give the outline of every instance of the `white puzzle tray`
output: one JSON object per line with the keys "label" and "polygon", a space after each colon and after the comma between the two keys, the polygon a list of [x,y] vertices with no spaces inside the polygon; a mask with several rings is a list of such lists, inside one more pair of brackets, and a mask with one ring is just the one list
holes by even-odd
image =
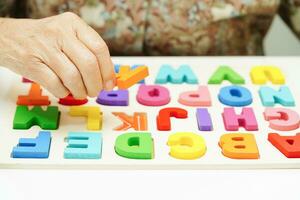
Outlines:
{"label": "white puzzle tray", "polygon": [[[262,85],[254,85],[251,80],[250,75],[251,68],[255,66],[276,66],[281,69],[286,81],[285,85],[290,89],[295,100],[295,106],[285,107],[299,113],[300,87],[300,58],[293,57],[164,57],[117,57],[113,58],[115,64],[129,65],[142,64],[149,67],[149,75],[145,80],[147,85],[153,85],[161,65],[166,64],[172,65],[174,70],[183,64],[189,65],[198,79],[199,84],[175,84],[169,83],[161,85],[168,89],[171,95],[171,101],[167,105],[155,107],[142,105],[136,101],[137,90],[140,84],[136,84],[129,88],[129,106],[107,106],[98,104],[95,98],[89,100],[86,105],[99,107],[103,113],[102,130],[96,131],[86,130],[86,118],[69,116],[69,106],[59,105],[57,99],[43,89],[43,94],[49,96],[52,106],[58,106],[61,113],[59,126],[58,130],[51,130],[51,144],[48,158],[11,158],[12,149],[17,145],[20,138],[35,138],[42,129],[38,126],[34,126],[27,130],[13,130],[13,121],[16,110],[16,103],[18,96],[28,94],[31,83],[23,83],[21,77],[5,69],[0,68],[0,168],[28,168],[41,169],[45,168],[86,169],[217,169],[296,168],[300,168],[300,158],[288,158],[268,141],[268,133],[277,133],[283,136],[295,136],[299,129],[288,131],[278,131],[269,127],[269,122],[264,119],[263,113],[266,108],[261,102],[258,91]],[[245,84],[240,86],[247,88],[252,93],[253,101],[248,107],[253,108],[258,125],[258,131],[248,131],[241,127],[238,131],[227,131],[224,126],[222,115],[223,109],[228,106],[221,103],[218,98],[218,94],[221,88],[231,85],[228,81],[215,85],[208,84],[209,79],[220,65],[228,65],[245,79]],[[75,132],[102,133],[102,146],[101,159],[64,159],[64,151],[69,142],[65,140],[69,132]],[[117,137],[128,132],[150,132],[153,139],[154,149],[154,155],[152,159],[131,159],[120,156],[115,152],[114,146]],[[234,159],[224,156],[218,144],[220,137],[227,133],[253,133],[259,152],[259,159]],[[202,136],[205,141],[206,151],[200,158],[189,160],[175,158],[169,155],[170,148],[167,144],[169,136],[178,132],[190,132]],[[200,84],[208,87],[213,105],[206,107],[211,115],[213,131],[199,131],[196,116],[196,107],[182,105],[178,101],[179,93],[196,90]],[[134,112],[147,112],[148,131],[136,131],[132,129],[125,131],[117,131],[113,129],[123,123],[111,112],[124,112],[130,115]],[[177,107],[185,109],[188,113],[188,119],[171,118],[171,131],[158,131],[156,123],[156,117],[161,109],[168,107]],[[278,89],[281,85],[274,85],[268,81],[267,86]],[[240,113],[242,108],[236,106],[235,113]],[[280,109],[283,105],[275,105]]]}

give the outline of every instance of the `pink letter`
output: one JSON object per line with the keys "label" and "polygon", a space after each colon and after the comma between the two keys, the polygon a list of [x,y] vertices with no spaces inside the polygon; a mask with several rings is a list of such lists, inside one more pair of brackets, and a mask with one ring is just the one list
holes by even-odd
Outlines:
{"label": "pink letter", "polygon": [[241,114],[242,115],[236,115],[236,114],[233,108],[224,108],[224,112],[222,114],[224,125],[226,130],[229,131],[238,131],[239,129],[239,127],[243,127],[247,130],[250,131],[254,131],[258,130],[258,126],[257,123],[256,118],[252,109],[253,108],[243,108]]}
{"label": "pink letter", "polygon": [[283,108],[266,108],[264,114],[264,116],[265,120],[269,121],[269,127],[275,130],[284,131],[290,131],[299,128],[299,125],[300,121],[299,116],[296,112],[289,109]]}
{"label": "pink letter", "polygon": [[156,85],[145,85],[143,84],[139,86],[138,92],[136,98],[139,103],[143,105],[150,106],[160,106],[168,104],[170,101],[170,97],[168,89],[162,86]]}
{"label": "pink letter", "polygon": [[181,93],[179,97],[178,102],[184,105],[191,106],[211,106],[211,101],[210,94],[208,90],[207,86],[199,86],[198,90],[196,91],[190,91]]}

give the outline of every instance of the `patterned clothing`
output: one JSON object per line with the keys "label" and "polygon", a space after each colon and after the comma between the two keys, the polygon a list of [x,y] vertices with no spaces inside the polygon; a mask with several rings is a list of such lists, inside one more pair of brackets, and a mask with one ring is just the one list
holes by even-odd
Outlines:
{"label": "patterned clothing", "polygon": [[262,41],[271,24],[275,14],[279,13],[284,20],[300,39],[300,0],[0,0],[0,11],[3,16],[10,16],[15,17],[14,13],[24,13],[24,17],[40,18],[58,14],[67,11],[71,11],[77,13],[101,35],[107,43],[111,51],[112,55],[263,55]]}

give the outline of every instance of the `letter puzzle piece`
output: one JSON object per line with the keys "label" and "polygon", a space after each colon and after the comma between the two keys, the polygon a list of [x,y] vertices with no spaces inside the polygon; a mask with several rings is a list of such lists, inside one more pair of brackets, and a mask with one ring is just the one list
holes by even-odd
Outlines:
{"label": "letter puzzle piece", "polygon": [[284,86],[280,87],[279,91],[275,91],[274,89],[264,86],[266,87],[261,87],[259,90],[259,95],[263,105],[266,106],[274,106],[277,102],[277,104],[281,104],[283,106],[295,106],[295,101],[291,92],[288,87]]}
{"label": "letter puzzle piece", "polygon": [[264,116],[265,120],[269,121],[269,127],[275,130],[284,131],[289,131],[298,129],[300,124],[300,118],[297,112],[294,111],[289,109],[283,108],[266,108],[264,114]]}
{"label": "letter puzzle piece", "polygon": [[99,94],[96,100],[96,102],[103,105],[114,106],[128,106],[129,102],[129,94],[128,90],[107,91],[103,90],[102,90]]}
{"label": "letter puzzle piece", "polygon": [[58,103],[62,105],[70,106],[75,105],[82,105],[87,103],[88,101],[88,99],[87,98],[83,99],[75,99],[72,94],[69,94],[68,96],[64,98],[60,98]]}
{"label": "letter puzzle piece", "polygon": [[17,105],[48,105],[50,104],[49,97],[47,96],[42,96],[42,90],[39,84],[33,83],[32,82],[30,90],[28,95],[22,95],[18,96]]}
{"label": "letter puzzle piece", "polygon": [[44,110],[39,106],[34,106],[31,110],[26,106],[17,106],[13,122],[13,128],[16,129],[28,129],[35,125],[39,126],[43,129],[47,129],[51,130],[53,129],[57,129],[59,125],[60,113],[60,112],[56,106],[48,106],[46,110]]}
{"label": "letter puzzle piece", "polygon": [[160,110],[158,115],[156,119],[157,119],[157,129],[161,131],[166,131],[171,130],[171,124],[170,117],[181,118],[187,118],[188,116],[188,112],[185,110],[180,108],[174,107],[169,107]]}
{"label": "letter puzzle piece", "polygon": [[294,136],[282,136],[276,133],[269,133],[268,135],[268,139],[270,143],[274,146],[283,154],[288,158],[300,158],[300,133],[298,133]]}
{"label": "letter puzzle piece", "polygon": [[266,84],[266,83],[268,80],[272,82],[274,84],[285,84],[285,80],[284,76],[279,68],[272,66],[258,66],[252,68],[250,74],[253,84]]}
{"label": "letter puzzle piece", "polygon": [[221,84],[225,79],[233,84],[245,84],[245,81],[243,77],[242,77],[236,72],[229,67],[227,66],[220,66],[210,78],[208,82],[208,84]]}
{"label": "letter puzzle piece", "polygon": [[71,106],[69,112],[70,115],[73,116],[82,116],[87,117],[87,129],[90,130],[101,130],[102,128],[102,112],[101,112],[99,107],[93,106]]}
{"label": "letter puzzle piece", "polygon": [[222,150],[222,154],[227,157],[229,158],[236,159],[258,159],[259,157],[259,153],[257,145],[255,139],[254,135],[249,133],[228,133],[230,134],[225,134],[220,137],[219,144]]}
{"label": "letter puzzle piece", "polygon": [[188,160],[195,159],[202,157],[206,152],[206,146],[204,138],[201,136],[193,133],[183,132],[179,132],[181,133],[176,133],[171,135],[168,139],[167,145],[170,146],[170,155],[175,158],[180,159],[184,159]]}
{"label": "letter puzzle piece", "polygon": [[69,159],[99,159],[101,158],[102,150],[102,134],[100,133],[96,133],[76,132],[70,132],[65,140],[69,143],[68,144],[64,151],[64,158]]}
{"label": "letter puzzle piece", "polygon": [[140,85],[138,91],[136,98],[139,103],[143,105],[150,106],[160,106],[165,105],[169,103],[171,99],[170,96],[168,89],[162,86],[156,85]]}
{"label": "letter puzzle piece", "polygon": [[224,125],[226,130],[229,131],[238,131],[240,126],[244,127],[246,131],[256,131],[258,130],[258,126],[256,118],[252,108],[243,108],[241,114],[239,115],[236,114],[234,110],[234,108],[224,108],[224,112],[222,114]]}
{"label": "letter puzzle piece", "polygon": [[147,114],[142,112],[141,113],[135,112],[132,117],[122,112],[113,112],[112,114],[119,118],[123,123],[123,124],[115,128],[114,129],[114,130],[119,131],[124,131],[130,129],[128,128],[132,128],[137,131],[142,131],[147,130]]}
{"label": "letter puzzle piece", "polygon": [[121,89],[126,89],[137,83],[142,80],[149,75],[148,68],[147,66],[139,66],[134,69],[130,69],[130,66],[121,66],[119,70],[119,73],[116,74],[117,84],[118,88]]}
{"label": "letter puzzle piece", "polygon": [[31,81],[31,80],[24,77],[22,77],[22,82],[25,83],[33,83],[33,81]]}
{"label": "letter puzzle piece", "polygon": [[21,138],[17,146],[13,148],[12,153],[12,157],[15,158],[48,158],[49,156],[50,147],[51,139],[51,133],[48,131],[40,131],[38,136],[35,138]]}
{"label": "letter puzzle piece", "polygon": [[196,115],[197,119],[198,129],[201,131],[212,131],[213,128],[212,123],[211,117],[207,109],[205,108],[197,108]]}
{"label": "letter puzzle piece", "polygon": [[168,82],[170,82],[174,84],[180,84],[184,82],[188,83],[189,84],[197,84],[198,82],[198,80],[196,76],[190,67],[191,66],[185,65],[181,65],[177,70],[172,68],[172,66],[168,65],[163,65],[161,66],[156,78],[155,83],[160,84],[164,84]]}
{"label": "letter puzzle piece", "polygon": [[224,104],[224,105],[233,106],[239,107],[244,106],[250,105],[252,102],[252,96],[250,91],[246,88],[239,86],[228,86],[221,88],[221,89],[218,96],[220,102]]}
{"label": "letter puzzle piece", "polygon": [[205,86],[199,86],[197,91],[190,91],[181,93],[179,97],[178,102],[184,105],[189,106],[211,106],[211,99],[209,91],[207,87]]}
{"label": "letter puzzle piece", "polygon": [[126,133],[118,136],[115,142],[115,151],[118,155],[126,158],[135,159],[152,159],[154,156],[154,147],[153,138],[152,138],[150,133],[140,132],[135,132],[133,133]]}
{"label": "letter puzzle piece", "polygon": [[[115,64],[114,67],[115,73],[118,74],[121,66],[126,66],[128,65]],[[136,64],[134,65],[133,65],[129,68],[131,69],[135,69],[139,67],[140,66],[146,66],[142,64]],[[137,83],[145,84],[143,83],[145,83],[145,79],[142,80]]]}

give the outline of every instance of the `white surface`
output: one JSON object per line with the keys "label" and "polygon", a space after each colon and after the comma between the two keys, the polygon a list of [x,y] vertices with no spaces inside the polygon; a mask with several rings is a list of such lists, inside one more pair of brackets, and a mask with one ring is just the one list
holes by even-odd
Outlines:
{"label": "white surface", "polygon": [[[104,171],[82,170],[78,171],[72,170],[2,170],[0,172],[0,200],[24,200],[82,199],[169,199],[254,199],[285,199],[294,200],[299,199],[299,186],[300,170],[252,170],[248,171],[232,170],[186,171],[188,170],[174,171],[149,171],[145,170],[141,171]],[[290,63],[299,62],[298,58],[258,58],[257,62],[262,63],[275,64],[282,67],[283,66],[298,67],[295,65],[290,65]],[[211,67],[215,62],[228,63],[232,61],[230,58],[217,58],[211,61]],[[241,59],[233,59],[245,65],[250,66],[249,58],[243,58]],[[294,73],[288,78],[288,82],[296,80],[299,73]],[[6,80],[0,79],[0,87],[6,84]],[[203,83],[205,77],[200,76],[200,82]],[[143,59],[141,58],[135,62],[140,63]],[[179,58],[184,62],[186,58]]]}
{"label": "white surface", "polygon": [[84,171],[67,171],[43,170],[39,171],[23,170],[0,170],[0,200],[7,200],[94,200],[106,200],[110,199],[121,200],[125,199],[136,200],[199,200],[203,199],[230,200],[262,200],[266,199],[279,200],[299,200],[300,196],[299,191],[299,187],[300,171],[298,170],[238,171]]}

